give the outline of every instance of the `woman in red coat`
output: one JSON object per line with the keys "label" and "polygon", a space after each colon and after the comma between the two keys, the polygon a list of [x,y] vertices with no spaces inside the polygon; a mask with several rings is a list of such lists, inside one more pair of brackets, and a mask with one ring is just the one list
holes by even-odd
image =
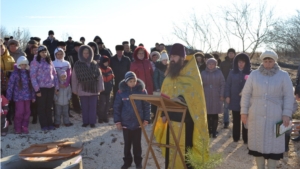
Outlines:
{"label": "woman in red coat", "polygon": [[141,79],[144,83],[145,83],[148,94],[152,95],[153,93],[153,71],[152,66],[149,60],[149,54],[145,48],[141,46],[139,46],[139,47],[135,49],[133,56],[134,56],[134,62],[132,62],[130,69],[130,71],[132,71],[136,74],[137,78]]}

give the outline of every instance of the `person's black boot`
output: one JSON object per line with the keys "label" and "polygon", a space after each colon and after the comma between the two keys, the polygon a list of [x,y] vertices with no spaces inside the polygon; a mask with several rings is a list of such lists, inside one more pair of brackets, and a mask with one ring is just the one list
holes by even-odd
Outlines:
{"label": "person's black boot", "polygon": [[300,131],[298,137],[290,139],[293,141],[297,141],[296,142],[300,141]]}
{"label": "person's black boot", "polygon": [[229,122],[225,122],[224,125],[224,129],[227,129],[229,125]]}
{"label": "person's black boot", "polygon": [[288,152],[289,151],[289,147],[290,135],[291,134],[287,133],[285,135],[285,152]]}

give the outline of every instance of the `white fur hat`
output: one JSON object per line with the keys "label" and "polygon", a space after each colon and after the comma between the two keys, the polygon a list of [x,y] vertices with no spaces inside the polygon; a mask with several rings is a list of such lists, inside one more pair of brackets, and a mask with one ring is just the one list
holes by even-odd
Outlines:
{"label": "white fur hat", "polygon": [[20,69],[21,69],[20,65],[22,64],[26,64],[26,66],[27,64],[26,69],[29,70],[29,64],[28,66],[29,62],[25,56],[20,56],[17,60],[17,68]]}
{"label": "white fur hat", "polygon": [[161,60],[168,60],[169,62],[169,57],[167,53],[166,52],[162,52],[161,55],[160,61]]}
{"label": "white fur hat", "polygon": [[260,59],[263,60],[265,58],[271,58],[275,60],[275,63],[278,59],[278,57],[277,53],[272,50],[267,50],[260,55]]}

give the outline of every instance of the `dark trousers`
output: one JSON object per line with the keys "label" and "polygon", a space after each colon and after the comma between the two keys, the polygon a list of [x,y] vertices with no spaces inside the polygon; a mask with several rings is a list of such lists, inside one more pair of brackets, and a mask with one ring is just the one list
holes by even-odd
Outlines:
{"label": "dark trousers", "polygon": [[41,126],[41,128],[46,127],[52,126],[53,124],[52,113],[51,109],[54,97],[54,91],[55,91],[54,87],[52,88],[40,88],[41,93],[41,97],[36,97],[37,99],[37,106],[39,117],[39,122]]}
{"label": "dark trousers", "polygon": [[134,161],[136,165],[137,166],[141,164],[142,163],[142,159],[141,155],[142,153],[141,140],[141,130],[140,128],[135,130],[123,129],[124,147],[124,156],[123,161],[124,159],[124,163],[127,167],[131,166],[131,164],[133,160],[131,152],[131,146],[133,147],[133,151]]}
{"label": "dark trousers", "polygon": [[94,96],[80,96],[81,105],[82,109],[82,116],[83,124],[94,124],[96,123],[97,105],[97,100],[98,96],[96,95],[92,95]]}
{"label": "dark trousers", "polygon": [[9,108],[8,112],[6,116],[7,119],[9,123],[9,125],[11,125],[15,115],[15,102],[14,101],[10,101],[8,106]]}
{"label": "dark trousers", "polygon": [[31,112],[31,116],[33,117],[33,121],[36,121],[37,119],[37,106],[36,102],[31,102],[30,108]]}
{"label": "dark trousers", "polygon": [[[241,125],[241,118],[240,111],[232,111],[233,123],[233,128],[232,132],[233,138],[234,141],[238,141],[240,139]],[[242,124],[242,137],[244,142],[247,143],[248,138],[247,135],[247,130],[244,126],[244,124]]]}
{"label": "dark trousers", "polygon": [[210,134],[216,135],[216,133],[218,125],[218,118],[219,120],[218,114],[207,114],[207,118],[208,126],[209,134],[212,135]]}
{"label": "dark trousers", "polygon": [[81,108],[78,96],[73,93],[72,94],[72,99],[71,97],[72,101],[72,105],[73,109],[76,113],[80,113]]}
{"label": "dark trousers", "polygon": [[[187,153],[187,150],[193,147],[193,139],[194,123],[190,114],[188,110],[184,121],[185,125],[185,129],[183,129],[185,132],[185,136],[183,135],[181,135],[181,137],[185,137],[185,152],[181,152],[183,153],[183,155]],[[170,119],[171,120],[177,122],[181,122],[182,114],[183,113],[169,112],[168,112]],[[166,148],[165,167],[167,169],[169,168],[170,159],[170,152],[169,148]],[[170,144],[170,140],[171,134],[169,128],[169,126],[167,126],[166,143],[168,145]],[[186,162],[187,168],[189,169],[193,169],[193,167],[189,165],[188,166],[187,160]],[[179,133],[175,133],[176,137],[178,134]],[[180,157],[178,156],[177,156],[178,158]],[[184,159],[186,160],[186,158]]]}
{"label": "dark trousers", "polygon": [[108,116],[107,118],[107,114],[110,106],[110,94],[108,93],[109,94],[103,93],[101,93],[99,97],[99,101],[98,103],[99,107],[99,111],[97,112],[98,116],[98,119],[101,120],[107,120]]}

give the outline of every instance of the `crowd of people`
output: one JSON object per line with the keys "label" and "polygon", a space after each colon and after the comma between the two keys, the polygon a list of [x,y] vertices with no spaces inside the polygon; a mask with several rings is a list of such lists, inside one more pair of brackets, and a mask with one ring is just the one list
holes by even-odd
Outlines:
{"label": "crowd of people", "polygon": [[[124,164],[121,169],[129,168],[134,160],[137,168],[142,168],[141,130],[129,99],[130,94],[146,94],[151,95],[155,92],[161,92],[187,103],[189,109],[185,121],[185,150],[195,144],[193,138],[199,135],[204,138],[217,138],[218,132],[219,114],[223,114],[224,129],[228,128],[230,123],[229,111],[232,110],[232,136],[234,143],[239,141],[242,127],[242,138],[245,144],[248,144],[249,154],[255,156],[257,168],[264,168],[266,158],[269,168],[276,168],[276,161],[283,158],[283,152],[288,151],[289,134],[277,138],[273,131],[275,123],[282,120],[285,126],[289,125],[292,115],[297,109],[298,94],[293,92],[293,86],[288,73],[282,70],[277,63],[278,55],[273,51],[264,51],[260,57],[262,63],[257,70],[252,70],[249,56],[244,53],[237,54],[233,48],[229,49],[223,62],[218,55],[200,52],[194,53],[191,58],[187,57],[185,47],[180,44],[173,44],[171,51],[167,52],[164,44],[156,43],[150,54],[142,44],[135,46],[135,40],[125,41],[115,47],[116,52],[114,56],[111,50],[105,47],[104,43],[99,36],[95,36],[94,40],[85,45],[85,38],[81,36],[80,41],[73,41],[71,36],[67,42],[57,40],[54,35],[54,31],[50,30],[48,38],[41,43],[40,37],[32,37],[25,51],[23,52],[18,41],[11,38],[5,38],[1,43],[1,97],[2,101],[1,124],[1,135],[5,136],[8,132],[9,125],[13,124],[15,134],[28,134],[29,119],[32,115],[32,124],[39,122],[42,131],[55,130],[63,126],[68,127],[72,126],[70,109],[77,113],[82,113],[82,127],[96,127],[96,123],[108,123],[108,111],[112,105],[114,121],[118,129],[123,130],[124,144]],[[155,117],[156,107],[144,101],[136,101],[138,111],[145,126],[151,122],[151,112]],[[170,120],[177,122],[181,118],[170,114]],[[167,129],[167,140],[159,140],[159,142],[170,143],[169,133]],[[166,169],[170,160],[168,151],[166,151]],[[166,119],[162,113],[160,122],[166,122]],[[133,158],[130,152],[133,145]],[[300,137],[294,141],[299,141]]]}

